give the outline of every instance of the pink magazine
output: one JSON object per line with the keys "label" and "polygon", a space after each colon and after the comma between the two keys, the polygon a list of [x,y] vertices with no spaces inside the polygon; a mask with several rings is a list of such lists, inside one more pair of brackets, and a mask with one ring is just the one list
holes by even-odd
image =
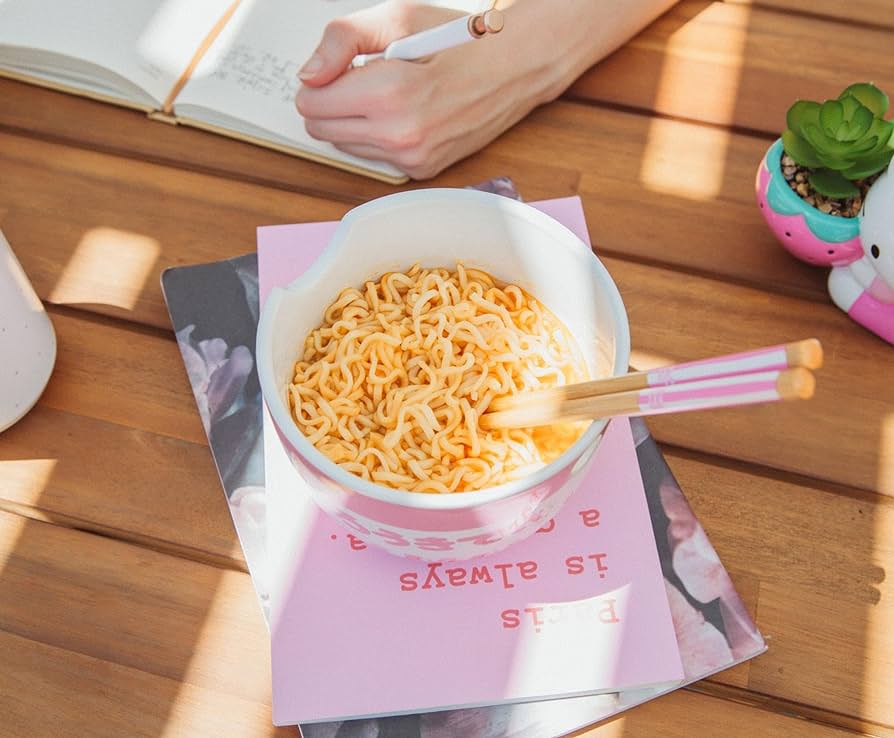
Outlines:
{"label": "pink magazine", "polygon": [[[230,259],[167,269],[162,277],[162,290],[227,502],[265,618],[269,618],[269,569],[265,545],[267,522],[261,400],[254,364],[254,342],[259,302],[257,253],[250,253]],[[643,419],[632,419],[631,424],[641,476],[685,674],[684,685],[753,658],[767,647]],[[681,686],[677,684],[579,697],[425,712],[365,719],[311,723],[299,726],[303,738],[554,738],[596,723]],[[499,178],[477,186],[509,197],[518,197],[510,180]]]}
{"label": "pink magazine", "polygon": [[[273,432],[264,432],[268,513],[267,550],[271,579],[271,637],[274,723],[282,725],[528,701],[678,684],[684,675],[628,420],[613,421],[590,465],[586,480],[553,521],[529,538],[500,553],[470,561],[428,564],[406,560],[371,547],[315,509]],[[334,224],[301,224],[258,229],[260,304],[272,286],[288,284],[306,268],[327,243]],[[578,197],[533,204],[588,239]]]}

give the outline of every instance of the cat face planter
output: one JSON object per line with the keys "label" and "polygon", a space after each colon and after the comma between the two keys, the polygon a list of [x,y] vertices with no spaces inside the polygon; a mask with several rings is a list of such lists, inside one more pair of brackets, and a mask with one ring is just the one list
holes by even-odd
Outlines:
{"label": "cat face planter", "polygon": [[789,186],[781,170],[782,143],[780,138],[771,146],[758,169],[755,186],[758,205],[769,227],[783,246],[794,256],[812,265],[832,267],[827,284],[832,301],[858,323],[894,345],[894,160],[887,171],[875,182],[867,195],[859,217],[845,218],[825,214],[804,201]]}
{"label": "cat face planter", "polygon": [[830,274],[828,285],[833,302],[853,319],[890,343],[894,344],[894,159],[886,171],[872,186],[866,197],[859,217],[861,249],[860,256],[847,265],[835,266]]}

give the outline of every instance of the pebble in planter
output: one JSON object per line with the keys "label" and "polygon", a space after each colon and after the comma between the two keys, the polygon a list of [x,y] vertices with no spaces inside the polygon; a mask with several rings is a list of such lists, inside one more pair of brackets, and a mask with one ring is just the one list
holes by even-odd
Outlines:
{"label": "pebble in planter", "polygon": [[828,287],[834,302],[859,323],[894,344],[894,269],[891,265],[894,258],[894,174],[881,175],[894,156],[894,122],[884,120],[889,101],[886,95],[871,84],[862,83],[850,86],[836,99],[823,102],[798,101],[787,111],[787,130],[769,149],[758,170],[756,181],[757,200],[766,221],[782,245],[798,258],[815,265],[833,267]]}

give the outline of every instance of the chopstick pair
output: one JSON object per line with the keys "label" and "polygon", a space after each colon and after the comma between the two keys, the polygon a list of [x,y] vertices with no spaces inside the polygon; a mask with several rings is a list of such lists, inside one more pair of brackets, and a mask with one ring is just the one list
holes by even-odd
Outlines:
{"label": "chopstick pair", "polygon": [[620,416],[651,415],[812,397],[816,382],[810,370],[822,367],[823,353],[818,339],[806,339],[801,341],[626,374],[621,376],[568,385],[495,400],[479,421],[482,429],[531,427],[561,422]]}

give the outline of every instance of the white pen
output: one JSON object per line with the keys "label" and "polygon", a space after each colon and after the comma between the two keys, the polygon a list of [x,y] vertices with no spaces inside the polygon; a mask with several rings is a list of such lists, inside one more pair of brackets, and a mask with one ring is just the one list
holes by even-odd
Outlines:
{"label": "white pen", "polygon": [[410,61],[420,59],[456,46],[481,38],[488,34],[497,33],[503,29],[503,14],[498,10],[492,9],[482,13],[461,17],[430,29],[393,41],[382,52],[356,55],[351,63],[351,67],[360,67],[378,59],[396,59]]}

